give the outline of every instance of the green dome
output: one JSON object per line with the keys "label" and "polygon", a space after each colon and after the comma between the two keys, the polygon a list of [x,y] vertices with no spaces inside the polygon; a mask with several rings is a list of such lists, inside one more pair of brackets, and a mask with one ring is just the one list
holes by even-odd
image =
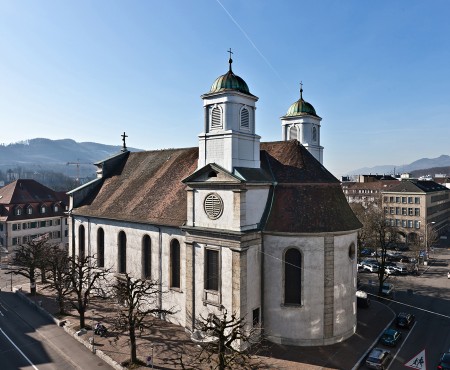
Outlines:
{"label": "green dome", "polygon": [[211,87],[210,91],[211,93],[218,92],[226,90],[236,90],[246,94],[250,94],[248,86],[244,80],[240,77],[234,74],[230,69],[227,73],[217,78]]}
{"label": "green dome", "polygon": [[233,90],[241,92],[247,94],[252,95],[249,90],[248,86],[244,80],[232,72],[232,64],[233,60],[231,58],[231,48],[228,52],[230,53],[229,64],[229,71],[225,74],[218,77],[215,81],[211,87],[210,93],[213,93],[228,90]]}
{"label": "green dome", "polygon": [[305,115],[307,114],[317,116],[316,112],[313,106],[309,103],[303,100],[302,94],[303,90],[302,88],[300,91],[300,99],[294,103],[290,106],[286,115],[287,116],[294,116]]}

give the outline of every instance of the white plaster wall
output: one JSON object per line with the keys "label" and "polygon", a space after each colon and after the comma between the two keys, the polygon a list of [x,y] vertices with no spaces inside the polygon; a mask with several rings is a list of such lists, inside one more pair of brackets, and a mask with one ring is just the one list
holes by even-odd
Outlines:
{"label": "white plaster wall", "polygon": [[262,310],[261,299],[261,251],[260,246],[251,246],[247,251],[247,306],[246,321],[249,327],[252,325],[253,310],[260,307],[260,315]]}
{"label": "white plaster wall", "polygon": [[[272,341],[280,342],[282,338],[288,338],[292,341],[303,341],[313,339],[319,339],[323,338],[324,282],[324,237],[295,236],[291,237],[270,235],[264,235],[264,324],[265,332]],[[303,262],[302,277],[303,281],[302,292],[302,306],[284,306],[283,263],[283,253],[289,247],[296,247],[301,251]]]}
{"label": "white plaster wall", "polygon": [[215,191],[222,199],[224,204],[222,216],[215,220],[209,219],[204,210],[204,200],[208,194],[212,192],[211,190],[199,190],[194,193],[195,224],[195,226],[199,227],[203,227],[223,229],[237,230],[237,228],[234,224],[233,219],[234,221],[234,193],[231,191]]}
{"label": "white plaster wall", "polygon": [[349,234],[335,237],[334,246],[335,253],[334,258],[335,267],[334,270],[334,279],[335,283],[334,294],[334,310],[335,314],[334,321],[334,337],[346,336],[350,330],[356,331],[356,324],[357,320],[356,313],[356,280],[357,276],[356,271],[356,255],[353,260],[349,256],[349,246],[353,243],[356,251],[357,240],[356,239],[356,233]]}
{"label": "white plaster wall", "polygon": [[260,223],[265,207],[267,203],[267,199],[269,192],[269,188],[265,189],[253,189],[249,188],[246,193],[246,202],[245,206],[246,218],[246,225],[241,226],[256,225]]}
{"label": "white plaster wall", "polygon": [[[323,323],[324,307],[324,238],[320,236],[301,236],[295,237],[266,235],[264,239],[264,327],[269,340],[280,343],[303,345],[331,344],[342,340],[353,334],[356,328],[355,283],[356,261],[349,258],[348,249],[352,242],[356,243],[356,233],[347,233],[349,234],[334,237],[334,305],[333,334],[332,338],[325,339]],[[289,247],[298,247],[302,254],[303,262],[302,276],[303,280],[302,291],[302,303],[301,307],[283,305],[284,286],[283,281],[283,252]]]}
{"label": "white plaster wall", "polygon": [[[131,223],[127,222],[92,218],[89,219],[75,215],[75,238],[76,242],[75,250],[78,254],[78,235],[79,225],[84,224],[86,240],[85,242],[86,254],[92,255],[97,254],[97,230],[101,227],[104,231],[104,248],[105,268],[111,268],[113,273],[117,272],[118,254],[118,235],[120,231],[124,231],[127,239],[126,254],[127,262],[126,269],[129,274],[138,278],[142,278],[142,239],[145,235],[149,235],[151,240],[151,278],[161,282],[163,291],[168,292],[163,295],[163,309],[175,309],[175,314],[167,316],[167,320],[184,326],[185,320],[185,250],[184,237],[179,229],[161,227],[161,250],[160,246],[160,233],[159,228],[151,225]],[[171,289],[169,285],[170,281],[170,243],[175,237],[180,242],[181,278],[181,289]],[[162,276],[160,280],[160,265]],[[162,259],[159,258],[160,250]]]}

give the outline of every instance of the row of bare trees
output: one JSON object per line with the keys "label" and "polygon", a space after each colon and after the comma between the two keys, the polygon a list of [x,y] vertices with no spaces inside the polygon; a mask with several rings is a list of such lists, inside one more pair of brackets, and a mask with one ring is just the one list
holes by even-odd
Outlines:
{"label": "row of bare trees", "polygon": [[[400,229],[396,226],[392,225],[385,211],[378,205],[374,204],[367,207],[363,207],[359,204],[352,203],[351,208],[363,226],[358,232],[358,257],[361,257],[361,250],[366,246],[374,246],[377,251],[376,257],[379,264],[378,276],[379,284],[379,293],[381,293],[383,284],[388,277],[385,269],[388,255],[387,253],[388,247],[397,245],[399,241]],[[419,250],[429,248],[422,243],[420,236],[408,242],[408,246],[412,251],[417,260],[419,260]],[[433,228],[426,228],[427,235],[421,237],[429,246],[437,240],[437,234]]]}
{"label": "row of bare trees", "polygon": [[[105,291],[115,300],[117,309],[111,323],[114,330],[128,336],[130,345],[130,363],[138,363],[136,338],[146,330],[150,330],[155,320],[145,320],[150,316],[166,316],[174,313],[174,309],[164,309],[158,306],[158,297],[163,294],[157,281],[146,279],[134,278],[127,273],[118,275],[108,283],[111,270],[106,268],[97,268],[94,256],[69,256],[66,250],[57,245],[52,245],[43,239],[29,242],[20,246],[13,257],[13,266],[9,273],[21,275],[29,279],[31,295],[36,295],[36,281],[40,277],[45,289],[51,289],[55,292],[60,314],[65,314],[66,303],[79,313],[79,328],[85,328],[85,316],[90,299],[98,295],[104,297]],[[198,317],[197,328],[204,336],[214,337],[214,341],[206,343],[198,354],[190,357],[189,366],[180,358],[180,364],[183,369],[202,368],[205,364],[208,368],[221,370],[228,369],[248,369],[257,368],[252,355],[258,350],[262,336],[259,327],[255,335],[255,329],[249,328],[244,319],[225,312],[221,315],[210,315],[206,318]],[[242,347],[248,347],[243,352]]]}

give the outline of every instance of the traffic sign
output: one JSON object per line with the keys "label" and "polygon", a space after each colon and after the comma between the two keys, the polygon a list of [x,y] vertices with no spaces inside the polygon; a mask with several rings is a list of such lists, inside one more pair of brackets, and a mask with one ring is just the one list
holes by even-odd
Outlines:
{"label": "traffic sign", "polygon": [[425,349],[423,349],[423,350],[406,363],[405,362],[405,366],[413,369],[426,370],[426,360]]}

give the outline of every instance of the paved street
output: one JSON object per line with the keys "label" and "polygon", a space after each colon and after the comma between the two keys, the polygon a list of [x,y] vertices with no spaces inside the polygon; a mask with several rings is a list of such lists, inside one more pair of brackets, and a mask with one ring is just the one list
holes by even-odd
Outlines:
{"label": "paved street", "polygon": [[[388,369],[394,370],[405,369],[405,364],[425,349],[425,364],[427,369],[436,368],[439,356],[450,348],[450,279],[446,279],[450,261],[450,251],[437,249],[431,259],[429,266],[421,266],[422,275],[418,276],[393,276],[388,280],[395,285],[395,292],[391,300],[383,300],[389,307],[397,313],[404,311],[413,313],[416,317],[416,324],[410,331],[402,330],[403,339],[397,347],[390,350],[395,358]],[[363,282],[370,280],[376,280],[376,274],[365,273],[360,275]],[[422,366],[421,370],[426,369]]]}
{"label": "paved street", "polygon": [[75,340],[65,333],[62,328],[57,327],[50,319],[37,312],[34,306],[28,304],[15,293],[1,291],[0,296],[0,362],[2,370],[25,368],[30,369],[110,369],[108,365]]}

